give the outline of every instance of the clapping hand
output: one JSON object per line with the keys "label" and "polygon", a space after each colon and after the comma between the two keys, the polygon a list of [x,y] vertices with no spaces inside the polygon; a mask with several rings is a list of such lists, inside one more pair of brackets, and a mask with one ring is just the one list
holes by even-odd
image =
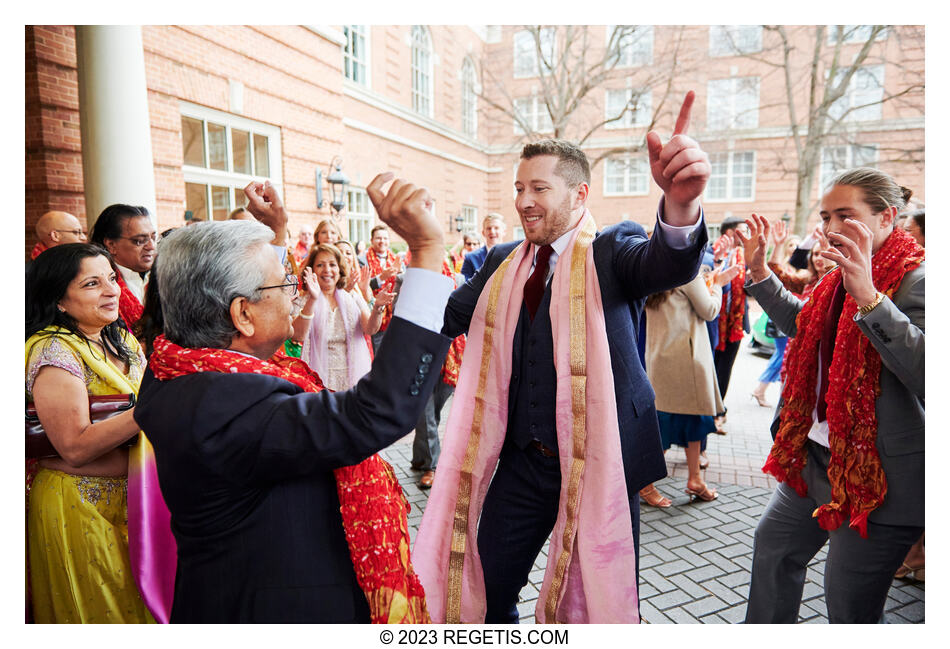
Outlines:
{"label": "clapping hand", "polygon": [[378,293],[374,303],[374,307],[378,312],[382,313],[386,307],[392,304],[395,296],[395,292],[388,292],[384,290]]}
{"label": "clapping hand", "polygon": [[664,146],[657,132],[651,131],[646,138],[652,174],[655,181],[665,194],[666,200],[664,213],[665,221],[672,225],[682,226],[695,223],[699,213],[698,202],[711,174],[711,168],[707,155],[695,140],[686,135],[690,122],[691,110],[696,94],[690,90],[682,104],[671,139]]}
{"label": "clapping hand", "polygon": [[753,282],[758,282],[766,278],[770,272],[766,262],[766,250],[770,234],[771,225],[764,217],[753,214],[745,222],[749,229],[749,235],[744,234],[739,227],[735,229],[735,234],[743,245],[744,250],[745,262],[750,272]]}
{"label": "clapping hand", "polygon": [[727,268],[726,265],[727,261],[725,258],[719,266],[711,272],[710,279],[711,283],[715,284],[722,287],[729,283],[740,273],[741,269],[740,264],[733,264]]}
{"label": "clapping hand", "polygon": [[874,301],[877,291],[873,283],[871,266],[873,235],[869,227],[862,222],[852,219],[844,219],[840,232],[830,232],[827,236],[830,247],[820,253],[823,258],[837,264],[841,269],[841,277],[844,288],[860,307]]}
{"label": "clapping hand", "polygon": [[310,267],[305,267],[302,274],[301,278],[303,286],[310,298],[317,299],[321,292],[318,281],[315,274]]}

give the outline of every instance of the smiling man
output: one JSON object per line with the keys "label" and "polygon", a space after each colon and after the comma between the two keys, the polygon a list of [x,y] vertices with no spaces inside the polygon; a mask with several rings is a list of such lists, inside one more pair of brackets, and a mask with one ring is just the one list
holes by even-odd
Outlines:
{"label": "smiling man", "polygon": [[461,271],[467,282],[471,278],[484,262],[490,249],[502,241],[506,231],[506,227],[502,215],[495,213],[489,213],[483,221],[482,234],[485,240],[485,245],[473,251],[466,254]]}
{"label": "smiling man", "polygon": [[130,328],[142,315],[146,283],[155,258],[156,250],[156,229],[146,207],[121,204],[113,204],[104,209],[96,221],[90,238],[91,242],[100,245],[109,251],[119,270],[118,281],[121,287],[120,306],[120,316]]}
{"label": "smiling man", "polygon": [[[410,565],[406,505],[391,468],[374,453],[410,432],[434,387],[450,340],[438,333],[451,282],[440,273],[444,250],[441,224],[431,215],[428,192],[396,179],[387,195],[381,188],[393,175],[381,174],[366,189],[383,220],[408,243],[413,255],[389,331],[373,362],[371,371],[349,391],[322,390],[321,380],[305,362],[276,353],[291,334],[297,284],[295,275],[288,276],[270,244],[274,233],[262,224],[245,221],[212,222],[178,230],[163,240],[156,270],[166,333],[156,339],[134,416],[154,445],[158,476],[177,543],[177,569],[170,621],[187,623],[292,622],[427,622],[424,597]],[[377,558],[366,562],[358,560],[371,552]]]}
{"label": "smiling man", "polygon": [[699,198],[711,173],[707,156],[686,133],[694,93],[688,93],[671,139],[664,147],[657,133],[649,133],[648,144],[653,177],[663,192],[654,236],[648,240],[642,227],[627,220],[599,231],[587,206],[591,173],[587,157],[578,146],[562,140],[545,140],[525,145],[517,173],[515,205],[527,240],[493,247],[477,274],[453,293],[446,310],[444,334],[468,333],[467,346],[435,482],[413,552],[434,622],[518,622],[517,598],[546,539],[554,530],[535,618],[542,622],[639,622],[637,590],[638,489],[666,475],[653,392],[637,355],[636,336],[645,296],[686,283],[697,274],[706,237]]}

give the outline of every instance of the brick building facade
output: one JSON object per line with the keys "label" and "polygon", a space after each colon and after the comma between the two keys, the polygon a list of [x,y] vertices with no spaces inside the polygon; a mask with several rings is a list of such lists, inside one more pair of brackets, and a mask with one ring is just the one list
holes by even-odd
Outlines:
{"label": "brick building facade", "polygon": [[[473,97],[480,91],[498,104],[515,97],[521,110],[537,109],[538,78],[524,71],[517,27],[415,26],[145,26],[141,28],[154,184],[154,206],[159,230],[183,224],[186,209],[196,218],[222,218],[241,201],[240,189],[252,178],[268,177],[281,187],[291,218],[291,235],[331,215],[326,178],[330,162],[338,155],[350,182],[343,228],[354,239],[366,239],[375,217],[363,190],[375,174],[386,169],[429,188],[436,201],[436,212],[448,231],[475,225],[490,211],[505,214],[510,237],[517,235],[518,221],[512,198],[513,173],[524,137],[506,114]],[[669,84],[670,99],[657,114],[656,129],[669,134],[681,97],[691,88],[698,92],[691,131],[716,162],[715,190],[704,199],[708,223],[715,224],[729,214],[761,213],[773,219],[795,210],[794,150],[782,97],[784,80],[774,67],[747,57],[718,53],[713,27],[651,28],[649,60],[637,62],[595,91],[570,119],[575,125],[597,120],[637,71],[668,64],[672,29],[684,49],[678,55],[681,66]],[[47,209],[65,210],[90,223],[97,214],[87,214],[83,174],[76,30],[71,26],[26,26],[26,188],[25,253],[33,247],[35,222]],[[863,161],[880,166],[923,197],[923,89],[862,116],[848,129],[849,139],[826,153],[841,166]],[[637,152],[624,165],[606,158],[593,168],[590,208],[602,226],[627,217],[650,226],[659,194],[643,165],[646,152]],[[900,92],[909,75],[923,75],[923,40],[908,38],[910,27],[897,27],[873,46],[880,63],[870,76],[890,93]],[[620,128],[600,128],[583,144],[592,159],[609,149],[642,140],[645,130],[635,121]],[[322,175],[323,208],[317,207],[317,173]],[[759,34],[760,49],[772,47],[772,33]],[[891,155],[902,149],[919,149],[919,157]],[[852,57],[860,43],[845,45],[845,54]],[[651,95],[658,102],[662,88],[658,83]]]}

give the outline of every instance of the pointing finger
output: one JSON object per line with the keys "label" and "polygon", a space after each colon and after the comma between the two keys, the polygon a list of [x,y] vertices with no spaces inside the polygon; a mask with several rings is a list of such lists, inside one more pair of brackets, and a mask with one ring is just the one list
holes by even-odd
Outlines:
{"label": "pointing finger", "polygon": [[673,135],[684,134],[687,130],[690,124],[691,110],[695,97],[695,91],[689,91],[686,96],[680,110],[673,133]]}

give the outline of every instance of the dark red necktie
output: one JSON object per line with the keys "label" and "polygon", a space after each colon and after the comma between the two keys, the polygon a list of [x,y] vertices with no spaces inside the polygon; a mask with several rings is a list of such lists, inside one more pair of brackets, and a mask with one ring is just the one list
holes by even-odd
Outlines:
{"label": "dark red necktie", "polygon": [[535,262],[535,268],[525,284],[524,291],[524,302],[528,309],[529,315],[532,322],[542,298],[545,286],[545,281],[547,276],[549,259],[553,249],[551,245],[544,245],[538,249]]}
{"label": "dark red necktie", "polygon": [[817,406],[817,416],[819,422],[825,421],[827,407],[826,398],[829,381],[829,371],[832,359],[838,323],[843,309],[843,304],[846,294],[842,283],[839,279],[823,328],[820,345],[820,385]]}

